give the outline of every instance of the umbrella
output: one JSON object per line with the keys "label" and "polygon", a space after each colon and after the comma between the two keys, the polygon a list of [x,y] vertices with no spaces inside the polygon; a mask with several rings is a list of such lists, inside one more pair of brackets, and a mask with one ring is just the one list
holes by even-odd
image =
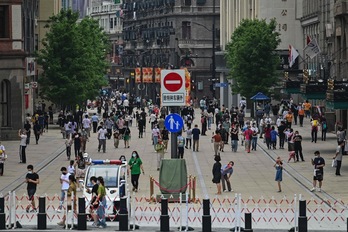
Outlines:
{"label": "umbrella", "polygon": [[249,99],[256,101],[261,101],[270,100],[270,98],[261,92],[258,92],[258,93]]}

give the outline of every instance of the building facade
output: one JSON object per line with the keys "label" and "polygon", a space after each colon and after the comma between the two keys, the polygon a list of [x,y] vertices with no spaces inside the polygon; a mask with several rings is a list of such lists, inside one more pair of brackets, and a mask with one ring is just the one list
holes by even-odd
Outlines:
{"label": "building facade", "polygon": [[333,94],[330,93],[331,96],[338,94],[338,98],[342,94],[341,100],[335,97],[332,99],[327,97],[328,102],[327,107],[335,110],[335,121],[341,124],[343,128],[347,128],[348,126],[348,61],[347,57],[348,53],[348,29],[347,25],[348,15],[348,2],[341,0],[337,0],[333,1],[330,1],[330,10],[334,17],[334,22],[329,29],[333,30],[326,30],[326,36],[329,35],[331,39],[330,42],[333,42],[333,51],[327,60],[330,78],[343,83],[343,86],[338,86],[333,90]]}
{"label": "building facade", "polygon": [[0,99],[1,104],[0,109],[0,135],[3,140],[18,138],[18,130],[22,128],[24,123],[25,110],[28,106],[28,98],[25,97],[29,87],[24,84],[30,82],[35,74],[35,63],[32,58],[37,47],[37,37],[35,34],[35,27],[37,15],[38,1],[18,0],[5,0],[0,2],[0,89]]}
{"label": "building facade", "polygon": [[118,89],[125,86],[122,68],[123,41],[122,36],[123,25],[122,18],[122,13],[120,1],[108,0],[102,1],[98,0],[92,2],[90,7],[87,8],[87,15],[99,21],[99,24],[110,38],[110,42],[112,46],[107,58],[110,63],[110,67],[108,71],[107,76],[111,88]]}
{"label": "building facade", "polygon": [[122,6],[123,28],[123,35],[124,47],[122,59],[123,69],[123,75],[126,85],[126,90],[144,98],[155,100],[156,96],[160,93],[160,83],[155,83],[152,77],[145,82],[136,83],[134,77],[135,69],[143,70],[142,76],[145,70],[157,68],[165,69],[187,67],[191,75],[192,88],[191,97],[200,99],[204,96],[211,98],[215,95],[213,86],[215,73],[213,53],[218,49],[219,41],[219,1],[211,0],[167,0],[159,1],[137,0],[124,0]]}
{"label": "building facade", "polygon": [[[227,44],[231,41],[231,37],[233,33],[243,19],[265,19],[268,21],[275,18],[278,24],[277,30],[280,34],[281,42],[277,50],[281,58],[281,65],[279,69],[288,69],[288,49],[290,44],[300,52],[303,47],[303,38],[301,26],[302,6],[303,0],[269,0],[265,1],[261,0],[249,0],[251,1],[237,0],[232,1],[224,0],[220,0],[220,27],[220,44],[222,51],[217,54],[217,58],[222,65],[217,67],[217,71],[221,71],[220,78],[220,82],[226,82],[229,71],[224,62],[223,59]],[[222,103],[228,106],[238,106],[240,96],[233,94],[233,89],[229,88],[221,89]],[[298,69],[299,67],[297,63],[293,68]],[[299,60],[300,67],[302,65],[301,60]],[[233,83],[233,79],[228,81],[231,81],[229,82]]]}

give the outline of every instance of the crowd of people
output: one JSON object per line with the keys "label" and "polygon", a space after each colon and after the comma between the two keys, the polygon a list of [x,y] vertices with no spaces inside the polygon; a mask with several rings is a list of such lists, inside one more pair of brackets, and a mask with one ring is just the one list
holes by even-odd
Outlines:
{"label": "crowd of people", "polygon": [[[200,151],[200,136],[207,136],[211,130],[211,141],[213,146],[215,162],[212,169],[213,178],[212,182],[217,185],[217,194],[227,191],[233,191],[230,180],[234,169],[234,161],[229,161],[226,165],[221,165],[221,156],[223,152],[229,151],[229,143],[233,154],[240,151],[242,146],[246,153],[255,152],[258,148],[258,142],[263,142],[269,150],[288,148],[289,156],[287,162],[305,162],[305,157],[302,151],[302,136],[295,126],[303,127],[304,123],[310,122],[310,133],[312,144],[318,143],[318,132],[321,132],[321,140],[326,142],[326,135],[328,127],[325,115],[318,110],[313,111],[313,106],[307,101],[297,104],[292,101],[282,101],[279,105],[273,106],[269,103],[257,105],[254,119],[245,118],[246,100],[242,99],[238,107],[226,108],[225,106],[219,107],[217,101],[203,98],[199,101],[195,100],[190,106],[182,107],[179,112],[185,123],[183,130],[177,135],[177,157],[183,159],[186,150]],[[157,170],[159,170],[161,162],[168,148],[169,132],[164,124],[165,118],[169,112],[168,107],[161,107],[151,101],[145,101],[139,97],[133,97],[126,93],[117,92],[111,97],[103,96],[99,98],[95,105],[97,112],[90,115],[86,109],[80,109],[75,112],[68,110],[60,111],[58,115],[58,122],[66,149],[66,155],[69,165],[61,168],[61,203],[57,211],[62,210],[65,197],[70,201],[81,188],[78,181],[84,177],[90,158],[87,153],[87,145],[91,138],[91,134],[96,134],[98,142],[97,151],[105,153],[107,149],[107,141],[111,140],[114,148],[119,148],[122,140],[126,149],[130,148],[131,136],[136,136],[140,139],[145,137],[146,124],[150,124],[151,140],[154,150],[157,154]],[[42,106],[34,115],[27,115],[24,125],[24,129],[19,130],[18,135],[20,139],[20,163],[26,163],[26,146],[30,144],[31,130],[35,133],[35,143],[38,144],[41,136],[48,130],[48,124],[53,122],[53,110],[50,106],[47,113]],[[93,226],[105,228],[105,221],[100,220],[105,213],[104,205],[105,195],[105,189],[102,177],[93,176],[90,180],[94,187],[90,190],[93,196],[91,203],[94,222]],[[131,176],[132,190],[136,192],[139,188],[139,176],[145,171],[142,162],[137,151],[133,151],[129,160],[128,165]],[[347,153],[346,131],[342,128],[337,128],[337,146],[332,165],[336,167],[335,174],[339,176],[342,163],[342,155]],[[310,159],[314,169],[312,191],[321,191],[324,172],[325,160],[320,155],[320,151],[315,151],[315,158]],[[34,195],[36,190],[36,185],[40,183],[39,176],[34,174],[32,165],[28,165],[28,174],[26,178],[28,194],[31,203],[27,208],[27,212],[36,211]],[[275,161],[274,166],[276,173],[275,180],[278,186],[278,192],[282,191],[281,186],[284,163],[279,156]],[[6,148],[0,144],[0,175],[3,175],[4,165],[6,158]],[[201,109],[200,114],[195,114],[195,105]],[[66,219],[65,215],[59,225],[64,225]],[[138,133],[132,132],[133,128],[137,128]],[[76,206],[72,205],[70,209],[76,210]]]}

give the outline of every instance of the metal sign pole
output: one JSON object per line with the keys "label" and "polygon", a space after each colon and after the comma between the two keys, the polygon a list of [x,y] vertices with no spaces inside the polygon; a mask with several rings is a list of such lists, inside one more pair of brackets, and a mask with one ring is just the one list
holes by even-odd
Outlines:
{"label": "metal sign pole", "polygon": [[[176,159],[178,158],[178,154],[177,149],[178,151],[177,143],[177,139],[178,133],[171,133],[171,157],[172,159]],[[171,107],[171,113],[177,113],[178,111],[177,107]]]}

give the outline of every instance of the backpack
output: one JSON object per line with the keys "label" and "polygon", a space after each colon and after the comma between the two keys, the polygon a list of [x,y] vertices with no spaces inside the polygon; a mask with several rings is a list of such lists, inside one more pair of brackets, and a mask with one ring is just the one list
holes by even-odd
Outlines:
{"label": "backpack", "polygon": [[318,126],[318,120],[313,120],[313,126],[316,127]]}
{"label": "backpack", "polygon": [[323,130],[327,129],[327,125],[326,122],[323,122],[322,127]]}
{"label": "backpack", "polygon": [[187,123],[192,123],[192,119],[190,115],[188,115],[187,118]]}

